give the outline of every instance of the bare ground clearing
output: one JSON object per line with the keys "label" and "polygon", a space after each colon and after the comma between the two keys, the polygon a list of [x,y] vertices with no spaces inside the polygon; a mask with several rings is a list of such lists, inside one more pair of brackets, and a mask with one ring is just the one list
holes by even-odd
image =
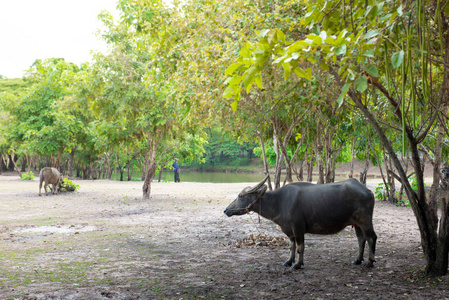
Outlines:
{"label": "bare ground clearing", "polygon": [[[367,270],[349,263],[357,255],[357,243],[354,231],[350,227],[334,236],[306,235],[305,268],[295,271],[281,265],[288,255],[288,247],[282,244],[284,236],[277,226],[262,218],[259,225],[257,215],[227,218],[222,211],[247,184],[152,183],[152,198],[148,202],[141,199],[141,182],[89,181],[76,181],[81,187],[79,193],[64,193],[60,195],[38,196],[38,180],[22,181],[16,176],[2,175],[0,181],[0,299],[7,299],[293,299],[449,299],[448,277],[432,278],[423,276],[424,262],[415,218],[410,208],[398,207],[382,202],[376,202],[374,224],[378,239],[376,268]],[[261,235],[262,242],[248,239],[252,235]]]}

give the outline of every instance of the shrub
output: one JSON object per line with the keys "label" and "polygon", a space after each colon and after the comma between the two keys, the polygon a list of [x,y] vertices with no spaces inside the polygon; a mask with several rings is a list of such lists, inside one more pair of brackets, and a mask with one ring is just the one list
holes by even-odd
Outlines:
{"label": "shrub", "polygon": [[72,182],[72,181],[67,178],[66,178],[61,186],[61,190],[64,191],[76,192],[79,188],[79,185]]}
{"label": "shrub", "polygon": [[24,180],[33,180],[35,177],[33,173],[34,172],[29,171],[31,172],[26,173],[22,173],[21,175],[21,179]]}
{"label": "shrub", "polygon": [[[417,191],[418,189],[418,185],[417,180],[415,175],[412,175],[410,178],[410,184],[413,189],[413,190]],[[425,183],[424,186],[425,187],[426,187]]]}
{"label": "shrub", "polygon": [[383,200],[385,200],[384,193],[384,183],[379,183],[377,187],[376,186],[375,194],[375,198],[382,201]]}

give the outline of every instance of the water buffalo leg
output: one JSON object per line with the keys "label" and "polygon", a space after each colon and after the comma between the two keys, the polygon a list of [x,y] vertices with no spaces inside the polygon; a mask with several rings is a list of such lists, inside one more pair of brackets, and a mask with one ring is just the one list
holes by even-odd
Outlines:
{"label": "water buffalo leg", "polygon": [[358,256],[356,260],[352,261],[352,264],[356,265],[360,265],[361,264],[363,260],[363,256],[366,242],[366,239],[364,234],[362,230],[359,226],[356,225],[354,226],[356,234],[358,240],[359,250]]}
{"label": "water buffalo leg", "polygon": [[294,269],[300,269],[304,264],[303,258],[305,245],[304,242],[304,235],[302,234],[303,235],[296,236],[296,240],[298,256],[296,263],[290,268]]}
{"label": "water buffalo leg", "polygon": [[290,244],[291,242],[290,251],[290,256],[288,260],[284,262],[283,266],[287,266],[291,267],[295,259],[296,247],[296,243],[294,237],[290,237]]}
{"label": "water buffalo leg", "polygon": [[373,263],[375,262],[375,250],[376,246],[377,236],[372,227],[372,226],[366,230],[365,231],[364,233],[366,238],[368,242],[369,248],[369,262],[364,266],[367,267],[373,267]]}
{"label": "water buffalo leg", "polygon": [[44,185],[45,195],[48,196],[48,192],[47,188],[48,186],[47,182],[45,182]]}
{"label": "water buffalo leg", "polygon": [[56,184],[52,184],[52,194],[58,194],[57,185]]}

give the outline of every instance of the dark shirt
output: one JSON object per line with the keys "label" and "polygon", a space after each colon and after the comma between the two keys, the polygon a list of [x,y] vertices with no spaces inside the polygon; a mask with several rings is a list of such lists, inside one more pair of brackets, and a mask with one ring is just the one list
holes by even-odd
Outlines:
{"label": "dark shirt", "polygon": [[174,167],[174,172],[176,172],[180,169],[178,163],[175,161],[172,166]]}

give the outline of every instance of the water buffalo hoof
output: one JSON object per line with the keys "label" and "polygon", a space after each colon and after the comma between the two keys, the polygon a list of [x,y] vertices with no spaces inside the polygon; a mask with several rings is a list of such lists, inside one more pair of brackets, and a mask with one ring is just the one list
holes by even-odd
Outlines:
{"label": "water buffalo hoof", "polygon": [[292,266],[291,267],[292,270],[296,270],[301,269],[302,265],[303,264],[295,264]]}
{"label": "water buffalo hoof", "polygon": [[370,260],[370,261],[362,267],[366,268],[373,268],[374,266],[374,262]]}
{"label": "water buffalo hoof", "polygon": [[355,260],[351,262],[353,265],[360,265],[362,263],[363,259],[362,260],[358,259]]}
{"label": "water buffalo hoof", "polygon": [[291,261],[287,261],[283,263],[283,266],[287,267],[291,267],[292,266],[292,262]]}

